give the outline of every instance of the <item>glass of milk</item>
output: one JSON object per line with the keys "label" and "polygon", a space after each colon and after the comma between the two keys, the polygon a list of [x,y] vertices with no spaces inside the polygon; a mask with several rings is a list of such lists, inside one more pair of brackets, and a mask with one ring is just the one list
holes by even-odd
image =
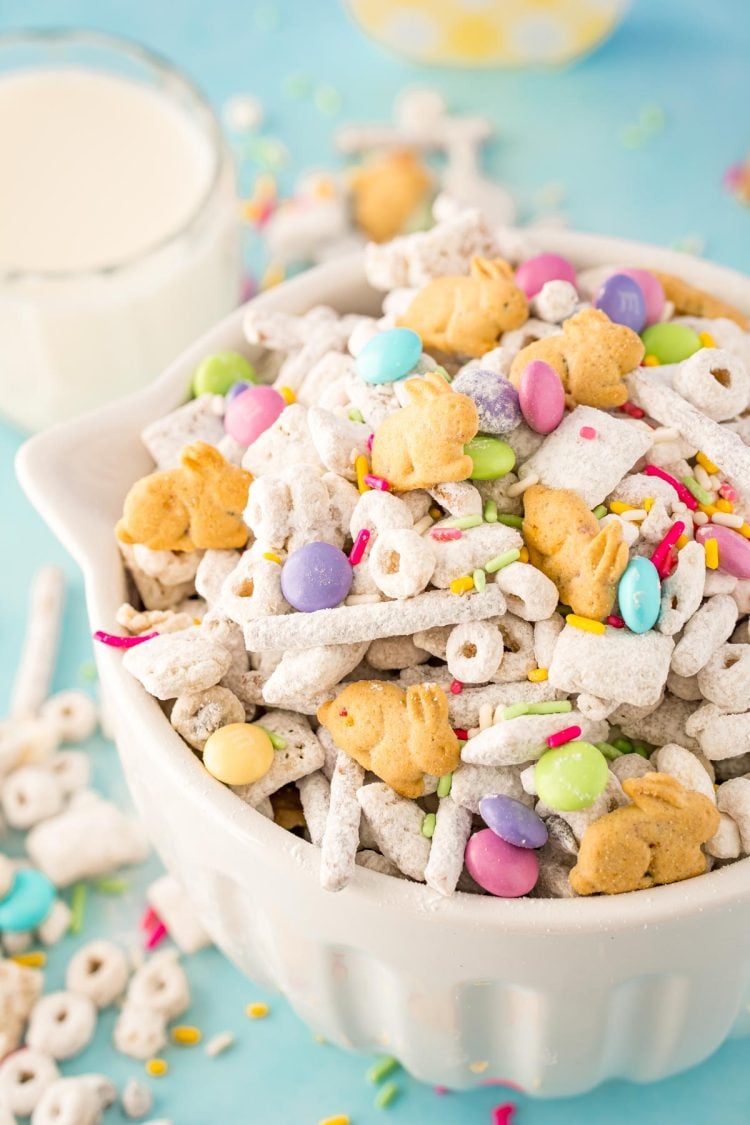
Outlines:
{"label": "glass of milk", "polygon": [[164,60],[138,46],[94,32],[58,31],[0,34],[0,412],[24,429],[39,429],[143,386],[188,344],[238,303],[241,271],[238,219],[233,165],[212,108],[190,81]]}

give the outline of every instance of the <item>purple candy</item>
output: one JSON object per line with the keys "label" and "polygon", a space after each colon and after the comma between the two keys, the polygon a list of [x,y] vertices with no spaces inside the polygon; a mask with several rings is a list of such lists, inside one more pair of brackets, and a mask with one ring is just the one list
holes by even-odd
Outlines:
{"label": "purple candy", "polygon": [[642,331],[646,323],[646,301],[640,285],[631,277],[624,274],[614,274],[605,280],[600,288],[594,303],[595,307],[601,310],[614,322],[626,326],[638,334]]}
{"label": "purple candy", "polygon": [[465,864],[470,874],[481,887],[495,896],[513,898],[525,895],[535,886],[538,878],[539,865],[536,852],[526,848],[520,848],[508,843],[488,828],[475,833],[468,841],[465,852]]}
{"label": "purple candy", "polygon": [[717,524],[710,523],[696,529],[695,538],[699,543],[703,544],[710,539],[715,539],[718,545],[719,563],[719,569],[740,579],[750,579],[750,541],[734,530]]}
{"label": "purple candy", "polygon": [[518,426],[521,420],[521,412],[516,388],[507,378],[490,370],[479,368],[469,368],[458,375],[452,385],[454,390],[471,398],[477,407],[479,419],[479,432],[498,435],[509,433]]}
{"label": "purple candy", "polygon": [[292,607],[302,612],[310,612],[339,606],[348,595],[352,584],[352,568],[346,556],[340,549],[326,542],[316,541],[307,544],[291,554],[283,565],[281,575],[281,589],[284,596]]}
{"label": "purple candy", "polygon": [[253,384],[247,381],[240,380],[234,383],[230,388],[226,395],[226,400],[230,401],[235,398],[244,391],[250,388]]}
{"label": "purple candy", "polygon": [[532,849],[539,848],[547,841],[548,833],[543,820],[532,810],[517,800],[504,795],[490,795],[481,799],[479,803],[480,814],[489,828],[499,837],[508,843],[521,848]]}

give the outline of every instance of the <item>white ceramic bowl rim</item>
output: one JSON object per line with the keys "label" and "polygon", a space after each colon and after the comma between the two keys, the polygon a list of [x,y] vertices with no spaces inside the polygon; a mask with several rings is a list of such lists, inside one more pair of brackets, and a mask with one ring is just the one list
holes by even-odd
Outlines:
{"label": "white ceramic bowl rim", "polygon": [[[359,898],[396,907],[402,920],[431,913],[470,940],[470,932],[477,927],[514,932],[543,930],[555,934],[640,928],[700,912],[728,909],[750,892],[750,859],[745,859],[689,881],[623,895],[567,899],[503,899],[459,893],[445,900],[423,884],[387,877],[360,867],[344,892],[354,910]],[[116,566],[116,550],[111,538],[103,541],[80,481],[77,488],[65,470],[76,450],[117,430],[121,419],[134,411],[145,419],[158,417],[183,400],[190,372],[207,351],[221,347],[232,332],[238,341],[243,312],[240,308],[202,337],[145,390],[74,421],[41,433],[22,446],[17,463],[18,475],[26,493],[84,570],[89,616],[94,627],[111,627],[114,601],[112,567]],[[263,817],[209,775],[169,724],[158,704],[123,670],[119,651],[108,649],[97,653],[102,674],[120,694],[120,703],[163,755],[160,764],[171,778],[175,801],[184,790],[203,805],[217,832],[251,836],[277,871],[283,894],[284,868],[302,866],[311,880],[317,881],[319,850]],[[739,273],[677,252],[608,237],[555,230],[534,233],[540,249],[569,256],[580,269],[605,264],[648,266],[682,274],[750,313],[750,281]],[[362,255],[357,253],[307,272],[254,299],[258,307],[303,309],[315,303],[315,290],[336,287],[343,293],[363,287]]]}

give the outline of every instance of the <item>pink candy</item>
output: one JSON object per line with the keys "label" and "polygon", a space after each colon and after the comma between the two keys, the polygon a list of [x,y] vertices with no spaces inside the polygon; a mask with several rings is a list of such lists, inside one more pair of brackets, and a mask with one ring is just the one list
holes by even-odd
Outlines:
{"label": "pink candy", "polygon": [[626,268],[617,270],[618,273],[630,278],[637,283],[643,294],[646,311],[646,324],[650,325],[660,321],[663,311],[665,300],[664,290],[656,277],[647,270]]}
{"label": "pink candy", "polygon": [[729,574],[741,579],[750,578],[750,541],[732,529],[711,523],[695,530],[695,537],[698,542],[703,543],[708,539],[715,539],[718,545],[719,559],[719,568]]}
{"label": "pink candy", "polygon": [[558,374],[550,365],[541,360],[534,360],[527,365],[521,376],[518,393],[520,407],[525,420],[531,429],[540,434],[548,434],[557,428],[563,418],[565,405],[564,391]]}
{"label": "pink candy", "polygon": [[266,430],[270,428],[285,408],[287,404],[281,394],[272,387],[260,385],[250,387],[227,403],[224,419],[225,431],[241,445],[249,446]]}
{"label": "pink candy", "polygon": [[527,894],[535,885],[538,879],[539,865],[536,852],[531,849],[518,847],[507,842],[488,828],[475,833],[468,841],[465,853],[465,864],[470,874],[481,887],[497,897],[515,898]]}
{"label": "pink candy", "polygon": [[515,276],[516,284],[525,292],[526,296],[530,299],[541,291],[546,282],[556,280],[565,280],[577,287],[577,280],[575,271],[571,263],[564,257],[551,253],[545,253],[529,259],[518,266]]}

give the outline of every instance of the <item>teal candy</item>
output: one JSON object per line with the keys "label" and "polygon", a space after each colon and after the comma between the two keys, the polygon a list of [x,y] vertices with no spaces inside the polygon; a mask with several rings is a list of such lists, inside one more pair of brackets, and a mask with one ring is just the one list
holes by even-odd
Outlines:
{"label": "teal candy", "polygon": [[646,350],[646,354],[655,356],[661,364],[670,364],[680,362],[692,355],[703,346],[696,332],[685,324],[663,322],[647,327],[640,335]]}
{"label": "teal candy", "polygon": [[368,341],[358,354],[356,361],[357,371],[364,382],[371,384],[382,384],[401,380],[413,370],[422,355],[422,342],[418,334],[407,328],[394,328],[379,333]]}
{"label": "teal candy", "polygon": [[513,469],[515,462],[515,454],[511,446],[497,438],[485,435],[478,435],[464,446],[464,452],[472,458],[473,466],[469,479],[480,480],[492,480],[501,478]]}
{"label": "teal candy", "polygon": [[620,614],[630,630],[635,633],[644,633],[653,627],[657,620],[660,612],[661,589],[660,579],[655,566],[649,559],[642,557],[635,557],[628,564],[619,581],[617,594]]}
{"label": "teal candy", "polygon": [[0,902],[0,930],[12,933],[32,930],[42,923],[49,913],[56,897],[55,887],[43,873],[33,868],[21,868],[16,873],[11,889]]}

